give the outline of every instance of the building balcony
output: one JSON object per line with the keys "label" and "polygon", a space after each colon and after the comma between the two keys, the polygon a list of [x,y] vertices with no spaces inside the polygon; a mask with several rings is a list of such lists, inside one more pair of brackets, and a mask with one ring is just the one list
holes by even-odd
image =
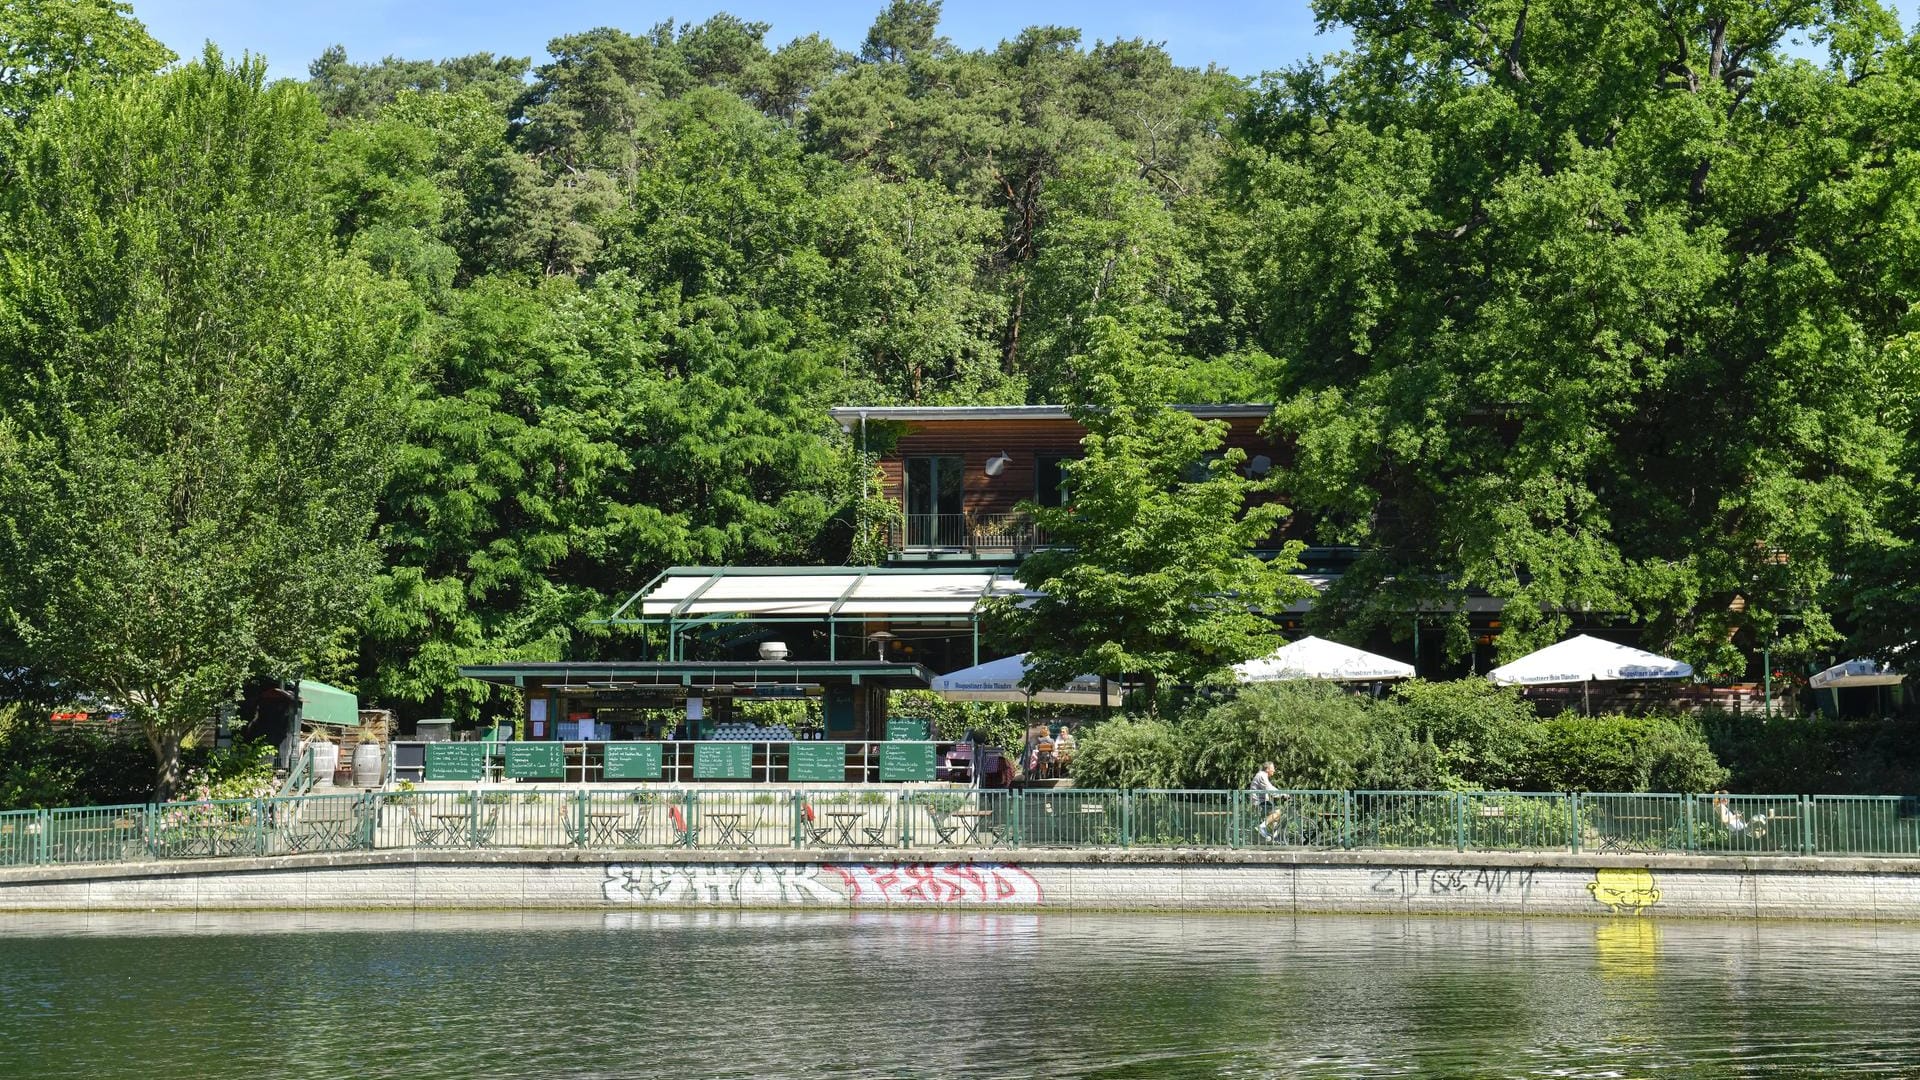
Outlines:
{"label": "building balcony", "polygon": [[1037,528],[1029,515],[1017,512],[905,515],[889,526],[888,553],[924,555],[951,554],[996,557],[1019,557],[1048,544],[1045,533]]}

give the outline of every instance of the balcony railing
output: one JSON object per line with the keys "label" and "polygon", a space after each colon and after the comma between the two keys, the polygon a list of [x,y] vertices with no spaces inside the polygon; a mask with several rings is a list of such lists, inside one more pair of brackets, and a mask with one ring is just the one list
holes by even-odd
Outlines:
{"label": "balcony railing", "polygon": [[1044,532],[1036,527],[1028,515],[1017,512],[919,515],[906,515],[891,526],[889,537],[889,551],[959,551],[972,553],[1023,554],[1048,544]]}

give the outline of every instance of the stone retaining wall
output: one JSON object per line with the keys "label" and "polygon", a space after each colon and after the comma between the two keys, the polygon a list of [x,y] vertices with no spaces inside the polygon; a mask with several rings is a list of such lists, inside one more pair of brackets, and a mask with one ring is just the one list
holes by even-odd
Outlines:
{"label": "stone retaining wall", "polygon": [[1024,909],[1303,913],[1621,915],[1728,918],[1818,918],[1920,921],[1920,860],[1505,855],[1447,852],[1000,852],[927,860],[850,852],[759,852],[730,859],[712,852],[486,851],[392,852],[91,867],[43,867],[0,871],[0,911],[611,909],[713,907]]}

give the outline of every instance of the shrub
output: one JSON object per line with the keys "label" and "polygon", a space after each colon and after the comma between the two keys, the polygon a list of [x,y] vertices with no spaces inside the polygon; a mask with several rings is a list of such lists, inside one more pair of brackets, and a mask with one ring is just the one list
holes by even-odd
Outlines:
{"label": "shrub", "polygon": [[144,801],[150,796],[153,776],[153,754],[142,741],[119,738],[95,728],[51,724],[44,713],[29,713],[15,706],[0,707],[0,810],[115,804]]}
{"label": "shrub", "polygon": [[1920,725],[1905,719],[1837,719],[1822,715],[1761,717],[1708,712],[1699,719],[1710,746],[1733,775],[1727,785],[1739,791],[1824,794],[1882,794],[1920,791]]}
{"label": "shrub", "polygon": [[1526,775],[1527,785],[1540,790],[1568,790],[1618,792],[1653,791],[1698,792],[1714,790],[1726,781],[1727,772],[1717,761],[1697,725],[1686,719],[1654,716],[1634,717],[1611,715],[1592,717],[1563,715],[1542,724],[1542,737]]}
{"label": "shrub", "polygon": [[1183,778],[1188,786],[1206,788],[1244,788],[1261,761],[1272,760],[1276,763],[1275,784],[1286,788],[1433,788],[1440,780],[1437,755],[1415,739],[1396,709],[1381,708],[1332,684],[1319,682],[1285,682],[1251,687],[1190,722],[1182,733],[1188,756]]}
{"label": "shrub", "polygon": [[1516,689],[1501,687],[1487,680],[1470,678],[1443,682],[1413,680],[1396,687],[1390,703],[1414,737],[1433,744],[1440,769],[1459,786],[1489,789],[1512,788],[1520,783],[1542,737],[1541,723],[1533,707]]}
{"label": "shrub", "polygon": [[1095,788],[1174,788],[1182,785],[1181,744],[1172,725],[1157,718],[1125,716],[1088,726],[1077,733],[1072,772],[1076,786]]}

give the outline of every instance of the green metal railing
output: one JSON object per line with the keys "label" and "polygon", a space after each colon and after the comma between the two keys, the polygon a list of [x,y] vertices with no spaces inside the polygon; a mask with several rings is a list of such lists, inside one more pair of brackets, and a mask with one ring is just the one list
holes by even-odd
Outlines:
{"label": "green metal railing", "polygon": [[1025,848],[1086,849],[1320,849],[1920,857],[1920,797],[1399,791],[997,790],[956,787],[709,788],[599,785],[573,790],[514,785],[0,812],[0,867],[440,848],[768,851],[785,849],[881,858],[888,852]]}

